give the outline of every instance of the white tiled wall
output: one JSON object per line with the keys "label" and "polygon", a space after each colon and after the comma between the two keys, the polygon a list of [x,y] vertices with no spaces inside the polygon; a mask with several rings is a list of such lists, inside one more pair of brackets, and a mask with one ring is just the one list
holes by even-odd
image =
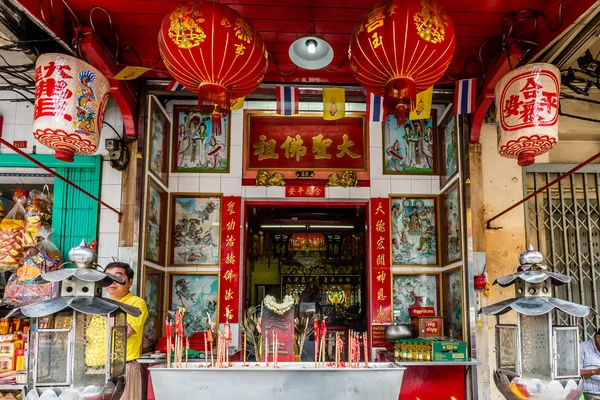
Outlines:
{"label": "white tiled wall", "polygon": [[[193,191],[222,193],[226,196],[240,196],[250,199],[271,199],[279,201],[286,201],[284,187],[264,187],[242,186],[243,116],[243,109],[231,112],[231,162],[229,174],[170,174],[169,181],[169,192],[182,192]],[[331,187],[326,188],[326,199],[345,200],[364,200],[373,197],[386,197],[390,194],[415,194],[434,195],[440,192],[438,176],[431,176],[383,175],[382,124],[378,123],[370,123],[370,187],[348,188]],[[273,110],[277,107],[275,101],[255,101],[245,103],[243,108],[250,110]],[[173,108],[177,105],[193,105],[198,103],[194,100],[180,101],[169,101],[166,106],[167,111],[173,119]],[[313,102],[311,103],[300,103],[300,111],[322,111],[322,103]],[[348,111],[365,111],[365,104],[350,103],[346,105]],[[322,199],[302,199],[308,201],[322,201]],[[289,201],[298,201],[297,198]]]}
{"label": "white tiled wall", "polygon": [[[11,143],[16,140],[27,140],[27,147],[22,151],[31,154],[35,145],[35,154],[53,154],[53,150],[49,149],[35,141],[32,131],[33,113],[33,105],[27,102],[14,102],[9,100],[15,100],[21,97],[15,93],[7,91],[0,91],[0,114],[3,118],[2,137]],[[114,258],[119,258],[119,225],[117,215],[101,205],[99,229],[98,262],[103,266]],[[104,139],[117,137],[109,127],[104,126],[101,132],[101,137],[98,154],[103,154],[101,199],[118,210],[120,210],[122,173],[110,167],[104,144]],[[105,120],[121,134],[123,127],[123,123],[120,111],[114,100],[110,98],[106,108]],[[6,146],[0,146],[0,155],[12,153]],[[15,169],[0,169],[0,172],[20,172]],[[22,170],[32,172],[32,168]],[[15,179],[14,183],[21,183]]]}

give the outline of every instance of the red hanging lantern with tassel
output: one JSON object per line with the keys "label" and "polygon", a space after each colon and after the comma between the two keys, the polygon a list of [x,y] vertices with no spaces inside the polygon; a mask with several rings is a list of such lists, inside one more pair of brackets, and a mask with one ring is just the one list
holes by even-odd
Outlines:
{"label": "red hanging lantern with tassel", "polygon": [[456,43],[454,33],[454,26],[448,15],[431,0],[388,0],[371,9],[358,23],[351,38],[349,53],[350,64],[356,79],[366,90],[384,98],[384,106],[387,112],[396,114],[398,120],[404,123],[407,113],[415,109],[416,95],[434,85],[445,73],[452,59]]}
{"label": "red hanging lantern with tassel", "polygon": [[[220,120],[220,113],[228,113],[230,109],[230,99],[241,98],[254,91],[261,84],[267,69],[267,54],[264,42],[259,32],[238,12],[223,4],[207,1],[180,5],[163,19],[158,38],[159,49],[164,64],[173,77],[189,90],[198,93],[198,106],[200,111],[212,114],[216,121]],[[213,133],[218,136],[220,128],[220,123],[213,123]]]}

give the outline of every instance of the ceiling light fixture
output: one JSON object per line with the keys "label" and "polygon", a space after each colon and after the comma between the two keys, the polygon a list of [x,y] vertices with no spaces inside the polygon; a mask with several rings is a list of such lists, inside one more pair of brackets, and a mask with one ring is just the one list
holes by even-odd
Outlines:
{"label": "ceiling light fixture", "polygon": [[295,65],[301,68],[309,70],[316,70],[321,69],[330,64],[333,59],[334,51],[327,41],[319,37],[316,33],[315,23],[313,15],[313,11],[311,8],[311,13],[309,25],[308,35],[299,38],[292,43],[288,53],[290,58]]}

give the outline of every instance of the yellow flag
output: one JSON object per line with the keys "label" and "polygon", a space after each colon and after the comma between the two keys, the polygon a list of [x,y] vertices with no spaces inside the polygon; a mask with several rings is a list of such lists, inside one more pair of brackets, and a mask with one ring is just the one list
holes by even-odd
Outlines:
{"label": "yellow flag", "polygon": [[245,97],[241,97],[243,98],[231,99],[230,102],[230,110],[233,111],[242,108],[244,103]]}
{"label": "yellow flag", "polygon": [[426,119],[430,118],[432,103],[433,90],[433,86],[418,94],[416,100],[415,110],[410,112],[410,120]]}
{"label": "yellow flag", "polygon": [[137,66],[126,66],[116,75],[114,77],[115,80],[131,80],[135,79],[139,77],[152,68],[139,67]]}
{"label": "yellow flag", "polygon": [[345,115],[345,90],[342,88],[323,88],[323,116],[324,120],[335,120],[343,118]]}

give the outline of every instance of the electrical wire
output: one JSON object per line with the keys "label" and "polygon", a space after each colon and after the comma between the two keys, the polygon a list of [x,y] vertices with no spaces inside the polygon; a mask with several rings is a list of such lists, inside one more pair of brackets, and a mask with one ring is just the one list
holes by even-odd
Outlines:
{"label": "electrical wire", "polygon": [[103,121],[103,124],[106,125],[113,130],[118,137],[120,141],[123,141],[123,138],[118,132],[112,125],[105,121]]}

